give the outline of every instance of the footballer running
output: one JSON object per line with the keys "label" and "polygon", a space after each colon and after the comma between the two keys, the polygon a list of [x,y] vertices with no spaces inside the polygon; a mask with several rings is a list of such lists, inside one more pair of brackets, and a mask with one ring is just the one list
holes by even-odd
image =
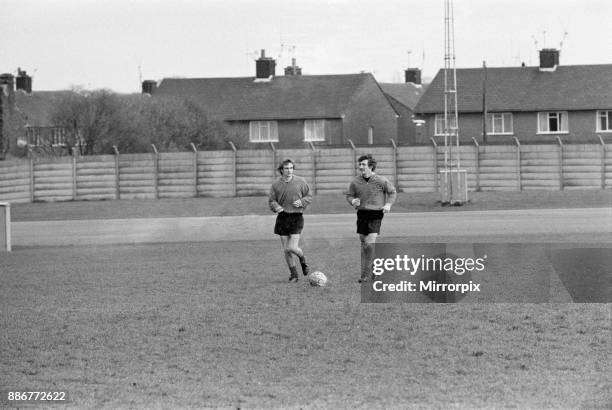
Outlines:
{"label": "footballer running", "polygon": [[278,167],[280,177],[272,184],[269,195],[269,207],[277,216],[274,231],[280,238],[284,257],[290,271],[289,282],[298,282],[297,267],[295,261],[296,255],[299,260],[303,275],[308,275],[309,269],[303,251],[299,246],[300,236],[304,225],[303,212],[312,201],[310,189],[305,179],[294,174],[294,164],[292,160],[286,159]]}
{"label": "footballer running", "polygon": [[373,279],[372,271],[375,243],[380,230],[384,214],[389,212],[397,196],[396,189],[388,179],[375,173],[376,162],[370,153],[358,157],[358,166],[360,174],[351,181],[346,197],[348,202],[357,210],[357,231],[359,235],[361,246],[361,269],[359,283]]}

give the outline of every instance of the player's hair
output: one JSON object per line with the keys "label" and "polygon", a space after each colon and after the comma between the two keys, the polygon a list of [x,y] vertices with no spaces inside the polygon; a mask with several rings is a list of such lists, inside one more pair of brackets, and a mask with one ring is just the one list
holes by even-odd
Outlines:
{"label": "player's hair", "polygon": [[377,161],[373,158],[371,154],[365,154],[367,155],[363,155],[358,158],[358,162],[360,162],[364,160],[368,160],[368,164],[373,172],[376,168]]}
{"label": "player's hair", "polygon": [[292,164],[295,170],[295,166],[294,162],[290,159],[285,159],[285,160],[281,162],[277,169],[280,174],[283,175],[283,167],[288,164]]}

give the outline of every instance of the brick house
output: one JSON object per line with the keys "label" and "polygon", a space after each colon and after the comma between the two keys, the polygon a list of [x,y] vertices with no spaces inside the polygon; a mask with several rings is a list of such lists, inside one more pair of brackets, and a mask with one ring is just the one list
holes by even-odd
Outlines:
{"label": "brick house", "polygon": [[401,126],[399,105],[393,103],[372,75],[368,73],[340,75],[302,75],[299,67],[294,64],[286,68],[284,76],[275,76],[275,60],[265,56],[264,50],[256,63],[256,77],[224,78],[166,78],[157,83],[150,80],[143,82],[143,93],[151,94],[154,98],[177,97],[189,99],[201,105],[210,118],[224,121],[229,127],[235,144],[243,148],[268,148],[271,141],[277,148],[303,148],[309,144],[331,146],[347,146],[349,139],[358,145],[389,145],[391,137],[401,143],[410,143],[409,135],[400,133]]}
{"label": "brick house", "polygon": [[[563,142],[598,142],[600,137],[605,140],[612,140],[612,64],[563,66],[559,64],[559,51],[555,49],[542,49],[540,53],[540,67],[469,68],[456,70],[460,138],[463,143],[472,143],[473,136],[481,143],[513,143],[515,136],[521,143],[540,142],[555,142],[559,136]],[[425,121],[424,130],[417,143],[429,143],[431,137],[439,142],[443,141],[444,115],[444,70],[440,70],[416,106],[415,113]],[[483,120],[486,116],[486,133],[483,132]]]}
{"label": "brick house", "polygon": [[395,109],[399,113],[398,124],[398,139],[407,145],[412,145],[419,139],[418,135],[421,131],[420,121],[415,121],[416,117],[414,111],[417,104],[427,87],[421,83],[421,70],[417,68],[409,68],[405,70],[405,83],[380,83],[381,88]]}
{"label": "brick house", "polygon": [[2,85],[4,97],[3,116],[5,120],[10,120],[12,125],[16,128],[15,132],[9,133],[5,137],[4,146],[13,150],[17,147],[22,149],[27,147],[35,151],[43,150],[48,153],[57,154],[65,154],[66,128],[53,124],[50,116],[58,102],[70,91],[32,91],[32,77],[19,68],[17,78],[8,73],[0,75],[0,84]]}

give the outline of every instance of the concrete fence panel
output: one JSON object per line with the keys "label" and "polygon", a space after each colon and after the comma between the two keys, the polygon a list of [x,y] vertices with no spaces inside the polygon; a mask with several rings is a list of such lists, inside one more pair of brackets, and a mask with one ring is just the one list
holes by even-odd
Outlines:
{"label": "concrete fence panel", "polygon": [[115,156],[111,155],[104,155],[100,156],[86,156],[80,157],[75,161],[76,173],[76,200],[100,200],[115,199],[116,193],[117,176],[115,173]]}
{"label": "concrete fence panel", "polygon": [[235,153],[232,151],[202,151],[197,153],[197,195],[207,197],[232,197],[236,195]]}
{"label": "concrete fence panel", "polygon": [[517,159],[517,150],[520,148],[516,146],[481,146],[479,152],[479,182],[481,190],[520,190],[520,165]]}
{"label": "concrete fence panel", "polygon": [[603,168],[602,183],[602,188],[612,188],[612,150],[605,145],[601,145],[602,155]]}
{"label": "concrete fence panel", "polygon": [[158,153],[158,194],[159,198],[183,198],[196,196],[197,191],[196,187],[197,163],[195,158],[196,152],[181,152],[177,153]]}
{"label": "concrete fence panel", "polygon": [[560,147],[556,145],[521,145],[521,174],[522,188],[527,190],[530,189],[541,189],[556,190],[560,189],[560,180],[561,176],[560,167]]}
{"label": "concrete fence panel", "polygon": [[596,145],[573,144],[571,145],[565,145],[563,151],[563,185],[565,189],[580,188],[592,188],[596,189],[601,188],[602,172],[602,154],[601,147]]}
{"label": "concrete fence panel", "polygon": [[58,158],[40,158],[33,161],[33,196],[34,201],[39,201],[48,202],[73,200],[75,196],[74,161],[72,157],[60,157]]}
{"label": "concrete fence panel", "polygon": [[317,193],[323,194],[330,193],[345,193],[353,177],[357,174],[356,169],[356,155],[351,148],[330,148],[332,149],[316,150],[316,161],[317,165],[316,176],[316,187]]}
{"label": "concrete fence panel", "polygon": [[264,195],[268,193],[271,185],[275,177],[275,170],[277,166],[277,156],[275,152],[271,150],[246,150],[242,151],[237,151],[236,172],[236,195],[242,196]]}
{"label": "concrete fence panel", "polygon": [[434,147],[398,147],[397,158],[397,168],[398,172],[397,181],[397,189],[402,192],[434,192],[437,190],[436,169],[435,158],[437,154]]}
{"label": "concrete fence panel", "polygon": [[11,161],[0,161],[0,201],[16,203],[23,203],[31,201],[32,191],[30,169],[30,161],[9,160]]}
{"label": "concrete fence panel", "polygon": [[119,194],[121,199],[152,199],[157,197],[157,173],[156,158],[155,154],[121,154],[119,157]]}

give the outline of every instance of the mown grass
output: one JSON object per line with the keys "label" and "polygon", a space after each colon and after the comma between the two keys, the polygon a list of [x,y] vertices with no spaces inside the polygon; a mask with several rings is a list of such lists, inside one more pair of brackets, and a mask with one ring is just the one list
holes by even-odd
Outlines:
{"label": "mown grass", "polygon": [[[12,204],[12,212],[13,221],[128,218],[222,216],[241,215],[263,215],[270,214],[267,203],[267,197],[253,197],[221,198],[197,198],[145,200],[73,201],[69,202]],[[438,193],[400,193],[392,212],[444,212],[478,210],[493,210],[547,208],[603,207],[612,206],[612,190],[608,190],[522,191],[523,192],[505,191],[470,192],[470,202],[463,206],[441,207]],[[344,213],[353,212],[343,195],[316,195],[307,212],[315,214]]]}
{"label": "mown grass", "polygon": [[292,286],[285,281],[287,276],[277,241],[188,243],[180,244],[19,249],[0,258],[0,387],[19,389],[64,389],[70,391],[72,402],[60,408],[537,408],[606,408],[611,403],[610,324],[612,312],[610,304],[365,304],[359,303],[359,287],[355,282],[359,248],[356,239],[330,242],[310,242],[306,245],[316,267],[329,273],[332,283],[326,288],[312,288],[303,280]]}

